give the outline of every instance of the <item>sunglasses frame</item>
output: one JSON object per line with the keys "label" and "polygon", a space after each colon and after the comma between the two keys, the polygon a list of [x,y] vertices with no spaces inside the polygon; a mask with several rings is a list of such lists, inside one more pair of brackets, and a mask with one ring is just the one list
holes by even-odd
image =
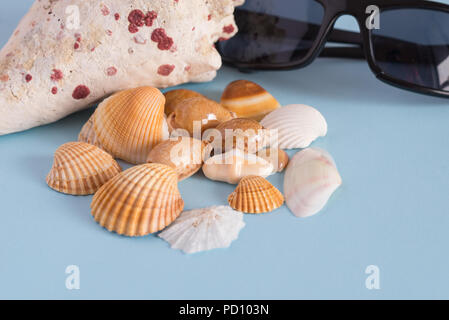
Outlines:
{"label": "sunglasses frame", "polygon": [[416,0],[315,0],[324,6],[324,17],[317,37],[308,53],[302,59],[282,64],[276,64],[262,63],[264,64],[252,63],[248,64],[230,60],[223,56],[223,61],[228,64],[238,68],[243,71],[258,70],[288,70],[302,68],[307,66],[313,62],[322,52],[332,33],[336,22],[338,18],[344,15],[349,15],[354,17],[358,21],[362,43],[362,50],[371,70],[378,79],[393,86],[403,89],[424,94],[449,98],[449,92],[419,85],[389,76],[376,64],[372,38],[372,31],[365,26],[366,19],[370,16],[366,12],[367,7],[373,5],[378,6],[381,12],[392,9],[427,9],[449,13],[449,5],[432,1]]}

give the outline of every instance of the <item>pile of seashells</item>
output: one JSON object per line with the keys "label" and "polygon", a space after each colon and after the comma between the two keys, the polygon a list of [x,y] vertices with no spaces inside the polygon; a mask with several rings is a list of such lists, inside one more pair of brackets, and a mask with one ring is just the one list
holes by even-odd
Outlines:
{"label": "pile of seashells", "polygon": [[[342,182],[334,161],[326,151],[308,147],[316,138],[327,135],[327,123],[319,111],[306,105],[290,105],[282,107],[272,95],[256,83],[240,79],[228,85],[219,104],[194,91],[179,89],[162,94],[157,88],[143,87],[118,92],[102,102],[80,132],[78,142],[66,143],[57,149],[51,170],[47,177],[47,184],[56,191],[72,195],[94,195],[91,206],[92,215],[99,224],[111,232],[131,237],[143,236],[163,230],[159,235],[175,248],[190,253],[230,246],[244,226],[243,213],[257,214],[271,212],[284,204],[284,195],[264,178],[286,169],[284,184],[285,200],[289,209],[298,217],[307,217],[319,212]],[[206,178],[238,185],[228,198],[229,206],[217,206],[183,212],[184,202],[178,189],[178,183],[202,169]],[[121,168],[115,158],[137,165],[122,172]],[[290,160],[284,149],[303,149]]]}

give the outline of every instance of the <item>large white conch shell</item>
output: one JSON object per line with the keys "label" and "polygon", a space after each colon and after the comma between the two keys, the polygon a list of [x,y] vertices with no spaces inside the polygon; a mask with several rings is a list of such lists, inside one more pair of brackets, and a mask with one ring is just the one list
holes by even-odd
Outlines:
{"label": "large white conch shell", "polygon": [[235,6],[243,1],[223,0],[153,0],[149,1],[137,0],[36,0],[0,53],[0,135],[10,133],[53,122],[82,109],[117,91],[143,86],[166,87],[193,81],[211,81],[222,64],[221,58],[213,44],[221,38],[231,38],[237,31],[233,14]]}
{"label": "large white conch shell", "polygon": [[246,225],[243,221],[243,214],[234,210],[228,206],[216,206],[208,208],[199,209],[183,212],[178,219],[162,232],[158,235],[169,243],[173,249],[179,249],[189,254],[219,248],[228,248],[232,242],[237,239],[240,231]]}
{"label": "large white conch shell", "polygon": [[306,105],[294,104],[277,109],[266,116],[261,122],[264,128],[278,130],[279,147],[282,149],[307,148],[315,140],[319,137],[325,136],[327,133],[327,124],[325,119],[319,111],[312,107]]}
{"label": "large white conch shell", "polygon": [[326,151],[313,148],[309,148],[297,153],[291,160],[285,172],[284,189],[286,204],[295,216],[300,217],[307,217],[315,214],[322,210],[335,190],[341,185],[342,181],[333,159]]}
{"label": "large white conch shell", "polygon": [[217,155],[206,160],[202,168],[203,172],[207,178],[217,181],[222,181],[231,184],[237,184],[243,177],[251,175],[267,177],[275,172],[273,164],[259,156],[247,153],[238,149],[233,149],[223,154]]}

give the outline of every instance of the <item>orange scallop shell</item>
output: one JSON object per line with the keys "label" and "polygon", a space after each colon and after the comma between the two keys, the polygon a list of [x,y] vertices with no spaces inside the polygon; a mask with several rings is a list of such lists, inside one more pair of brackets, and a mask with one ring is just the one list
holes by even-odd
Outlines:
{"label": "orange scallop shell", "polygon": [[95,220],[109,231],[128,236],[142,236],[162,230],[173,222],[183,210],[184,204],[177,186],[178,181],[176,172],[171,167],[161,164],[143,164],[126,170],[106,183],[95,195],[91,204],[92,214]]}
{"label": "orange scallop shell", "polygon": [[107,153],[96,146],[81,142],[71,142],[63,145],[56,150],[54,157],[54,163],[46,179],[47,184],[53,189],[59,192],[74,195],[86,195],[95,193],[99,188],[112,178],[121,172],[121,169],[117,162]]}
{"label": "orange scallop shell", "polygon": [[242,179],[235,190],[228,198],[229,205],[235,210],[247,213],[265,213],[270,212],[280,207],[284,202],[284,198],[280,191],[276,188],[264,178],[259,176],[247,176]]}
{"label": "orange scallop shell", "polygon": [[151,87],[139,87],[141,88],[132,89],[119,92],[105,100],[100,104],[92,117],[81,131],[79,139],[86,142],[91,142],[105,150],[115,157],[126,161],[133,164],[138,164],[145,163],[146,158],[152,147],[164,140],[168,139],[168,129],[164,113],[164,109],[165,99],[163,95],[158,89]]}

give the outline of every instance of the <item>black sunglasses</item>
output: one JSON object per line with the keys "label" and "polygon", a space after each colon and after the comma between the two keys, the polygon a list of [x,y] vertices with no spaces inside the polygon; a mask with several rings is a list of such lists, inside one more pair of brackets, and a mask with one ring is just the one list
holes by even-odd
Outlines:
{"label": "black sunglasses", "polygon": [[[245,4],[236,10],[235,15],[239,33],[231,39],[220,41],[217,46],[225,62],[243,70],[259,69],[272,70],[300,68],[309,65],[317,56],[332,57],[365,58],[374,74],[382,81],[401,88],[421,93],[449,97],[449,5],[422,0],[247,0]],[[361,33],[333,29],[337,18],[346,14],[352,15],[357,19]],[[345,46],[323,48],[327,42],[341,43]]]}

